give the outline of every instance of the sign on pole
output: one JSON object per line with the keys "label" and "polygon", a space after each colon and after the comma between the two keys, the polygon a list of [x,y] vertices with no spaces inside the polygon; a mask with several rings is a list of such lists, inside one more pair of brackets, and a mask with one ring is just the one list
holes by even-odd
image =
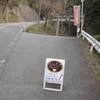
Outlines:
{"label": "sign on pole", "polygon": [[45,64],[45,69],[44,78],[43,89],[55,91],[62,91],[63,83],[64,74],[65,60],[63,59],[57,59],[47,58]]}
{"label": "sign on pole", "polygon": [[74,25],[76,26],[80,26],[80,6],[74,6]]}

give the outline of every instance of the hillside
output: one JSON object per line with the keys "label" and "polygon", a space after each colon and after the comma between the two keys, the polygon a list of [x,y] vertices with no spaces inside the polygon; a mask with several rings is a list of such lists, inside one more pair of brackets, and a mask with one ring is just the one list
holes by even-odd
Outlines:
{"label": "hillside", "polygon": [[37,20],[38,16],[36,12],[35,13],[35,9],[34,11],[33,9],[28,6],[30,5],[24,4],[25,5],[22,4],[21,3],[17,9],[17,13],[16,13],[18,17],[19,17],[21,21],[33,21]]}
{"label": "hillside", "polygon": [[1,2],[0,0],[0,22],[7,22],[8,19],[8,22],[13,22],[28,21],[33,21],[37,20],[38,16],[35,10],[30,7],[29,4],[30,3],[24,2],[24,3],[20,1],[21,2],[17,4],[19,5],[16,4],[16,5],[12,3],[11,4],[10,2],[8,7],[6,3],[4,2],[6,1],[3,1]]}

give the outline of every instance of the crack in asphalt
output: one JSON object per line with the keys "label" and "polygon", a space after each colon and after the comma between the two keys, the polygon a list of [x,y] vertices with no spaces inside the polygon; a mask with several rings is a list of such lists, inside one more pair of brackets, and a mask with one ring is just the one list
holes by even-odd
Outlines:
{"label": "crack in asphalt", "polygon": [[23,29],[24,31],[23,27],[18,30],[18,34],[9,44],[7,48],[3,53],[0,58],[0,68],[3,68],[1,69],[0,70],[1,70],[0,73],[0,80],[1,80],[4,73],[6,69],[7,65],[8,61],[9,62],[11,54],[15,51],[14,50],[16,47],[23,33]]}

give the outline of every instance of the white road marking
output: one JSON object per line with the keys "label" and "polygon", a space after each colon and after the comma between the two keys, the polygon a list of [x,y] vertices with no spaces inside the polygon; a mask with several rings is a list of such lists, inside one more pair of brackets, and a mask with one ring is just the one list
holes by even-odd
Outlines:
{"label": "white road marking", "polygon": [[21,27],[20,32],[23,32],[25,30],[22,28]]}
{"label": "white road marking", "polygon": [[7,61],[4,59],[0,61],[0,64],[5,63]]}

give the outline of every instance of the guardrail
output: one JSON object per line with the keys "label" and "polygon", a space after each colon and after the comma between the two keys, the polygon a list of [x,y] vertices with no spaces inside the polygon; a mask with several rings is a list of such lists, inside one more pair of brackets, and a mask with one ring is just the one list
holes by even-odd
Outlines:
{"label": "guardrail", "polygon": [[92,36],[83,30],[82,32],[82,36],[88,40],[88,41],[91,45],[90,52],[94,51],[93,50],[94,47],[96,51],[100,54],[100,42],[98,41]]}

